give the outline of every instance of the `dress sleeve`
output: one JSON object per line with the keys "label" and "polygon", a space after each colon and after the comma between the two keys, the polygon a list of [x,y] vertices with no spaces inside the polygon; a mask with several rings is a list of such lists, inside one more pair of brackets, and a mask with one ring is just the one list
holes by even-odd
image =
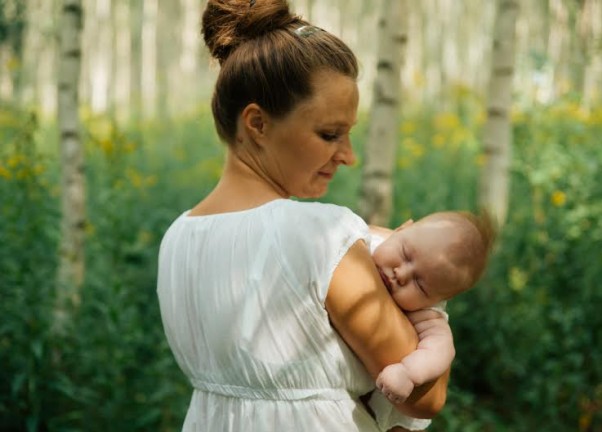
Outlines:
{"label": "dress sleeve", "polygon": [[288,252],[281,255],[282,265],[288,267],[290,276],[296,279],[294,285],[302,287],[311,286],[316,299],[323,305],[326,297],[333,273],[342,258],[353,244],[360,240],[368,243],[369,237],[368,226],[360,217],[347,208],[331,204],[291,202],[287,208],[279,210],[286,212],[277,216],[278,219],[286,218],[285,222],[280,229],[279,242],[279,248]]}
{"label": "dress sleeve", "polygon": [[376,390],[372,393],[368,404],[374,413],[379,429],[383,432],[385,432],[396,426],[400,426],[411,431],[417,431],[426,429],[431,423],[431,419],[420,419],[407,416],[398,411],[387,399],[380,391]]}

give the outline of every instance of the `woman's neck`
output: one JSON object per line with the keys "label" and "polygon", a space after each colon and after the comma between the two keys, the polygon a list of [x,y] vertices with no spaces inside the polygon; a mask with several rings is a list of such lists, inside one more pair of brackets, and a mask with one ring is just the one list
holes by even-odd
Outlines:
{"label": "woman's neck", "polygon": [[275,199],[291,197],[283,189],[260,170],[253,165],[229,150],[227,155],[223,173],[216,187],[196,206],[191,211],[191,215],[204,215],[245,210],[259,206]]}

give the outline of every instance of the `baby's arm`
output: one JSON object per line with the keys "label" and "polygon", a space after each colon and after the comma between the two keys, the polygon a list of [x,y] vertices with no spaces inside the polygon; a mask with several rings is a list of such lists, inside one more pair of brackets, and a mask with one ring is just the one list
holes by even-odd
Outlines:
{"label": "baby's arm", "polygon": [[436,379],[448,370],[455,355],[452,332],[445,318],[437,311],[426,309],[413,312],[408,312],[407,316],[414,326],[419,338],[419,342],[416,350],[402,359],[400,363],[387,366],[379,375],[376,382],[378,388],[394,403],[399,403],[406,399],[415,387]]}

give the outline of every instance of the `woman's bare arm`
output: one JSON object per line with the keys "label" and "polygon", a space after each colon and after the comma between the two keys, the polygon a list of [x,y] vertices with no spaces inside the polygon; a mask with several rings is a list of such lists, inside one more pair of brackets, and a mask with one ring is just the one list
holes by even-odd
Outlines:
{"label": "woman's bare arm", "polygon": [[[366,245],[363,241],[358,241],[349,250],[340,262],[333,275],[326,300],[326,308],[334,327],[363,363],[372,377],[376,379],[381,370],[389,364],[397,363],[416,348],[418,339],[413,326],[393,301],[383,284]],[[430,418],[437,414],[444,405],[447,386],[447,374],[435,381],[417,388],[404,404],[395,406],[400,412],[413,417]]]}

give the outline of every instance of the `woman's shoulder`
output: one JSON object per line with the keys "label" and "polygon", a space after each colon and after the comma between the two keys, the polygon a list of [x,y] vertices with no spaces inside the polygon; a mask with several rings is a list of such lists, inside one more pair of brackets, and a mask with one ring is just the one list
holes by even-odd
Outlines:
{"label": "woman's shoulder", "polygon": [[336,250],[352,241],[368,238],[369,233],[367,224],[349,208],[334,204],[315,202],[305,202],[288,200],[273,208],[273,212],[270,218],[273,227],[283,244],[296,244],[300,247],[306,244],[316,246],[325,251]]}
{"label": "woman's shoulder", "polygon": [[337,221],[341,222],[350,221],[361,225],[365,225],[363,220],[349,208],[335,204],[330,203],[287,200],[282,200],[282,205],[277,209],[288,217],[302,221],[310,221],[314,222],[321,221]]}

